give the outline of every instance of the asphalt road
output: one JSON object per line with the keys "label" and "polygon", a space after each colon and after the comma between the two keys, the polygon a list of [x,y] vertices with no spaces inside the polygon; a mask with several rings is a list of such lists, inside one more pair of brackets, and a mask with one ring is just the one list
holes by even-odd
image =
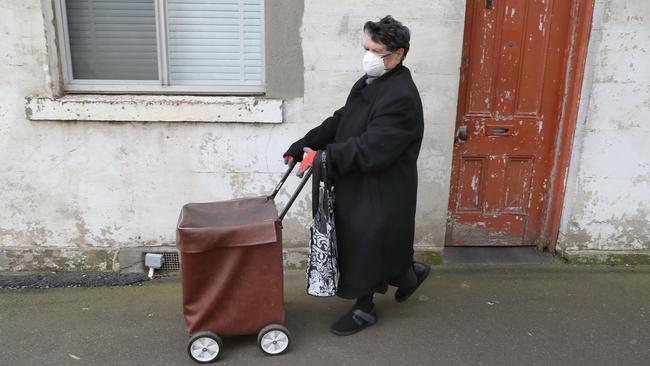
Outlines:
{"label": "asphalt road", "polygon": [[[338,337],[328,332],[329,324],[350,307],[350,302],[335,298],[317,299],[304,294],[302,272],[288,272],[285,279],[286,325],[292,333],[293,342],[287,355],[267,357],[257,349],[256,336],[225,338],[221,365],[512,365],[650,365],[650,269],[552,265],[500,266],[438,266],[413,298],[400,305],[393,301],[391,292],[377,298],[379,322],[361,333],[347,337]],[[182,314],[181,285],[178,277],[169,277],[138,285],[118,287],[5,290],[0,292],[0,365],[194,365],[186,353],[187,338]]]}

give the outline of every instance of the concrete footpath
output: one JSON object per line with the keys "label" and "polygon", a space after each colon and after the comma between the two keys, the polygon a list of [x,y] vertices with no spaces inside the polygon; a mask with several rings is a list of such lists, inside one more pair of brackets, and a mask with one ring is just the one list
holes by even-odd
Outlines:
{"label": "concrete footpath", "polygon": [[[329,324],[350,307],[350,302],[335,298],[323,299],[312,298],[304,293],[303,272],[287,272],[285,281],[286,325],[292,333],[293,343],[288,354],[276,357],[265,356],[257,349],[255,336],[225,338],[221,365],[611,365],[650,365],[650,269],[556,265],[500,265],[496,266],[437,266],[419,291],[407,303],[397,304],[392,298],[393,291],[377,298],[379,322],[361,333],[347,337],[338,337],[328,333]],[[0,291],[0,365],[194,365],[186,353],[187,338],[182,314],[180,277],[174,276],[126,287],[74,288]]]}

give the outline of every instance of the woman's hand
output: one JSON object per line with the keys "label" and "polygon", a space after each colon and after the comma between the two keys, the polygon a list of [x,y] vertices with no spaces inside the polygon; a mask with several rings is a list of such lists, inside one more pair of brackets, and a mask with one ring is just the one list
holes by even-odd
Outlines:
{"label": "woman's hand", "polygon": [[298,140],[290,146],[288,150],[283,154],[283,158],[285,165],[292,161],[295,162],[301,162],[303,157],[304,151],[304,146],[302,140]]}

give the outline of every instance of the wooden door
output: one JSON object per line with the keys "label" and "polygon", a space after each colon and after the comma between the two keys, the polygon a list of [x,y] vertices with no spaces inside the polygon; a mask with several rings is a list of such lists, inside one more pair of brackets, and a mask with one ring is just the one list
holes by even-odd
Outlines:
{"label": "wooden door", "polygon": [[446,245],[503,246],[535,245],[538,241],[548,200],[548,191],[560,114],[570,28],[571,0],[467,0],[459,99],[456,127],[457,135],[454,145],[446,240]]}

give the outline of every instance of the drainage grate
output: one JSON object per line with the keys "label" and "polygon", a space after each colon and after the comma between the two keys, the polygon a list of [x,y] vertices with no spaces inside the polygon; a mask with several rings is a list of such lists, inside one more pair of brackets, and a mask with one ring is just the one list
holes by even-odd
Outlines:
{"label": "drainage grate", "polygon": [[164,252],[160,254],[163,254],[164,262],[162,267],[161,270],[166,271],[180,271],[180,261],[179,254],[176,252]]}

